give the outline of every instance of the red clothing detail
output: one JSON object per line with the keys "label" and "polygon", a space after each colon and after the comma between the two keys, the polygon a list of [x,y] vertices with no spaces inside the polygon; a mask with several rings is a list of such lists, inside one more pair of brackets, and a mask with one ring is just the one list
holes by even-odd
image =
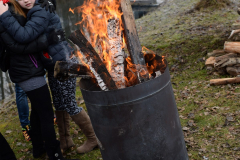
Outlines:
{"label": "red clothing detail", "polygon": [[47,52],[43,52],[43,54],[46,58],[50,59],[50,57],[48,53]]}

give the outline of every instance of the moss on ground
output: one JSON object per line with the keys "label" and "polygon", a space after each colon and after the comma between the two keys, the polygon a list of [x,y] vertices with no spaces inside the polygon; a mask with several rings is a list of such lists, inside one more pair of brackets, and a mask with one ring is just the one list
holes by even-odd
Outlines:
{"label": "moss on ground", "polygon": [[[136,24],[142,46],[145,46],[160,55],[164,55],[168,61],[172,79],[171,79],[174,90],[175,97],[183,130],[189,157],[192,160],[200,160],[204,158],[217,160],[236,159],[240,159],[240,125],[240,106],[239,102],[240,94],[240,85],[212,86],[208,85],[211,78],[228,77],[227,75],[223,76],[209,74],[204,67],[204,60],[208,57],[205,55],[215,49],[223,49],[223,45],[232,30],[232,24],[238,17],[235,6],[239,5],[238,4],[217,8],[211,7],[202,9],[199,11],[193,9],[199,1],[197,0],[168,0],[162,7],[146,15],[140,19],[136,20]],[[31,152],[31,144],[24,141],[22,135],[15,104],[11,102],[4,110],[0,110],[0,131],[5,134],[8,141],[16,154],[18,159],[32,159]],[[78,155],[74,150],[66,152],[66,157],[70,157],[79,158],[83,160],[97,160],[102,158],[99,149],[98,149],[83,155]],[[75,143],[78,145],[82,144],[85,138],[83,134],[80,132],[75,124],[71,123],[71,132]],[[78,86],[77,93],[77,99],[79,103],[82,98],[81,93]],[[86,107],[84,103],[79,106]],[[11,131],[8,135],[6,131]],[[78,130],[78,134],[73,134],[77,132]]]}

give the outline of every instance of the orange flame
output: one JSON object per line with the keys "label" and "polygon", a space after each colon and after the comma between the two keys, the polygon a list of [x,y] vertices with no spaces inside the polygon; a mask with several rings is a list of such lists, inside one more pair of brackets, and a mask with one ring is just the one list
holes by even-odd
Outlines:
{"label": "orange flame", "polygon": [[[111,71],[111,65],[112,61],[110,57],[111,54],[115,54],[110,52],[110,48],[109,41],[110,39],[108,33],[108,22],[113,19],[119,21],[120,31],[119,37],[120,35],[123,41],[121,44],[122,49],[126,47],[123,35],[120,33],[124,30],[122,20],[122,12],[119,10],[120,6],[120,0],[86,0],[82,6],[77,7],[73,8],[74,9],[69,8],[69,12],[76,13],[82,13],[82,21],[75,23],[75,25],[80,25],[80,29],[99,55],[102,60],[105,64],[109,72]],[[137,66],[133,64],[130,57],[126,58],[125,71],[125,78],[126,86],[131,86],[137,84],[138,78],[137,74],[147,74],[145,73],[137,73],[136,68]],[[142,51],[146,60],[147,68],[149,72],[149,76],[155,73],[157,67],[159,69],[159,63],[163,64],[164,60],[163,59],[159,62],[160,59],[155,60],[154,52],[150,50],[143,46]],[[78,50],[77,54],[81,60],[84,65],[88,66],[84,60],[83,56]],[[116,29],[116,34],[118,31],[116,27]],[[142,27],[139,28],[142,30]]]}
{"label": "orange flame", "polygon": [[74,15],[74,9],[69,8],[69,12],[72,12]]}
{"label": "orange flame", "polygon": [[[111,62],[109,57],[110,56],[108,55],[113,53],[109,53],[109,41],[107,29],[108,22],[110,19],[114,19],[119,20],[120,30],[121,31],[123,30],[121,17],[123,13],[119,10],[120,6],[120,2],[117,0],[86,0],[82,6],[77,7],[73,9],[70,8],[69,11],[73,13],[76,11],[79,13],[81,12],[82,14],[82,21],[76,23],[75,25],[80,25],[80,28],[82,32],[91,44],[96,50],[101,50],[101,53],[97,52],[101,57],[103,61],[106,65],[109,71],[110,71],[111,67]],[[124,43],[122,43],[122,48],[124,48]],[[100,45],[99,47],[99,43],[101,43]]]}

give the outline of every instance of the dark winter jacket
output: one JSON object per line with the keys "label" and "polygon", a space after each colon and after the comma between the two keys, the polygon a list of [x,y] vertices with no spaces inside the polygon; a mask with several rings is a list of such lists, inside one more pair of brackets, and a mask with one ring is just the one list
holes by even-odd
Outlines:
{"label": "dark winter jacket", "polygon": [[[46,73],[45,72],[41,59],[42,55],[41,49],[42,50],[47,48],[47,39],[45,35],[42,35],[35,40],[31,42],[28,44],[21,44],[17,42],[11,37],[7,31],[0,30],[0,48],[5,48],[7,54],[10,54],[10,63],[9,74],[12,81],[12,82],[17,83],[24,81],[32,77],[38,76],[42,76]],[[19,24],[23,25],[26,23],[26,19],[23,16],[17,15],[14,13],[12,5],[9,5],[9,13],[19,21]],[[37,62],[37,67],[36,67],[31,59],[31,58],[36,60]]]}
{"label": "dark winter jacket", "polygon": [[[28,11],[27,16],[27,22],[25,26],[21,26],[18,21],[14,18],[10,12],[8,11],[4,13],[0,16],[0,22],[7,30],[13,37],[15,40],[21,43],[28,43],[35,39],[40,35],[44,33],[48,36],[50,32],[51,32],[55,29],[56,30],[62,29],[59,16],[57,14],[51,13],[43,8],[41,8],[36,2],[36,4],[32,9]],[[57,61],[64,61],[68,58],[71,53],[71,49],[67,42],[66,41],[62,41],[58,43],[57,44],[49,45],[47,51],[51,57],[54,63]]]}

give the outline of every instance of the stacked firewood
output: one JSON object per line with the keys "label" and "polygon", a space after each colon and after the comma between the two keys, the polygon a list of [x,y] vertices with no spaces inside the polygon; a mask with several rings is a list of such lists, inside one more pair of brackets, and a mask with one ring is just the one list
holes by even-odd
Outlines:
{"label": "stacked firewood", "polygon": [[205,62],[206,68],[211,71],[216,72],[221,75],[228,74],[234,76],[236,76],[236,78],[228,78],[216,79],[210,80],[210,84],[213,85],[219,85],[233,83],[239,83],[240,81],[240,33],[240,29],[236,29],[231,32],[231,33],[228,39],[231,40],[225,42],[223,50],[215,50],[212,52],[208,53],[208,57],[209,57]]}
{"label": "stacked firewood", "polygon": [[[240,42],[225,42],[224,47],[226,48],[223,50],[214,50],[213,52],[209,53],[208,54],[209,58],[206,60],[205,64],[208,70],[214,71],[222,75],[227,73],[233,76],[235,76],[240,75]],[[239,52],[233,51],[235,46],[239,48]],[[230,50],[227,50],[228,47],[230,47]]]}

